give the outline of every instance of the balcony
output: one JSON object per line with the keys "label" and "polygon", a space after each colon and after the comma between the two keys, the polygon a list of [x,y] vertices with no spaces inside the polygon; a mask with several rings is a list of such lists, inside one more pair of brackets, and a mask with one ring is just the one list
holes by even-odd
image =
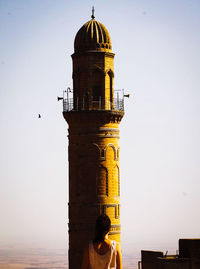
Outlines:
{"label": "balcony", "polygon": [[99,100],[95,100],[94,101],[92,97],[85,96],[82,98],[74,98],[73,95],[73,91],[72,90],[68,91],[65,91],[63,95],[63,112],[75,111],[102,110],[120,111],[124,111],[124,95],[123,90],[116,90],[114,93],[114,97],[112,101],[99,97]]}

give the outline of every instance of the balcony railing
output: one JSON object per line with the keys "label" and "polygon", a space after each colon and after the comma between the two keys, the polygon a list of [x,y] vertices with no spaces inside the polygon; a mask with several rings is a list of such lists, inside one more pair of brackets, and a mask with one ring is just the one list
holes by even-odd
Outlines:
{"label": "balcony railing", "polygon": [[124,111],[124,97],[129,97],[126,95],[124,95],[124,90],[122,89],[118,90],[114,90],[112,98],[102,98],[100,95],[97,99],[97,97],[90,96],[87,91],[82,97],[79,97],[75,93],[74,95],[75,91],[77,94],[78,90],[74,91],[74,90],[68,87],[67,90],[63,91],[63,97],[58,97],[58,100],[63,100],[63,112],[75,111],[98,110],[105,110],[120,111]]}
{"label": "balcony railing", "polygon": [[100,98],[99,101],[94,101],[86,100],[86,98],[81,99],[77,98],[74,101],[74,98],[64,98],[63,101],[63,111],[66,112],[72,111],[91,110],[109,110],[120,111],[124,111],[124,98],[122,98],[116,97],[118,98],[113,98],[113,100],[112,102],[108,100]]}

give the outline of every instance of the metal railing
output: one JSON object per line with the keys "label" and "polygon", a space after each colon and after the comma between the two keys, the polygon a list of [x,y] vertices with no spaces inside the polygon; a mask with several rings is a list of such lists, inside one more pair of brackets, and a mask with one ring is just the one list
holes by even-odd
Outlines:
{"label": "metal railing", "polygon": [[63,111],[66,112],[74,110],[72,111],[89,110],[109,110],[120,111],[124,111],[124,95],[121,94],[121,97],[117,91],[117,97],[112,99],[112,101],[99,97],[99,100],[93,100],[93,98],[88,96],[84,96],[83,98],[74,98],[72,94],[71,93],[70,97],[68,93],[65,99],[65,97],[63,94]]}
{"label": "metal railing", "polygon": [[91,110],[109,110],[120,111],[124,111],[124,98],[114,98],[112,102],[108,100],[100,98],[102,99],[98,101],[87,101],[83,98],[81,101],[78,97],[74,100],[73,98],[69,98],[67,99],[63,99],[63,111],[66,112],[70,111]]}
{"label": "metal railing", "polygon": [[114,90],[113,95],[112,97],[106,98],[102,98],[100,95],[97,99],[97,95],[96,97],[92,96],[87,92],[81,97],[79,96],[78,98],[77,94],[73,94],[79,92],[73,90],[68,87],[67,90],[63,91],[63,97],[58,97],[58,101],[63,99],[63,112],[75,111],[90,110],[103,110],[120,111],[124,111],[124,97],[129,97],[129,95],[125,95],[123,89],[121,90]]}

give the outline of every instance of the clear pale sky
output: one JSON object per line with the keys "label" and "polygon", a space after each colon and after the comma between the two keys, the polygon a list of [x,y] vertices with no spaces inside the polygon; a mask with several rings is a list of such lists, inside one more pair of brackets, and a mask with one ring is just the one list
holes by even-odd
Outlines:
{"label": "clear pale sky", "polygon": [[[200,101],[200,33],[200,0],[122,0],[80,1],[23,0],[19,1],[0,0],[0,122],[1,126],[0,155],[0,242],[45,244],[55,246],[67,245],[67,222],[68,184],[67,125],[62,116],[62,103],[56,100],[57,95],[62,95],[62,91],[72,84],[72,64],[71,57],[75,35],[81,26],[90,19],[92,6],[94,5],[96,19],[104,24],[110,33],[115,57],[115,74],[114,85],[116,89],[122,89],[131,94],[131,98],[126,100],[125,116],[121,124],[120,154],[121,170],[121,202],[122,248],[124,252],[139,250],[143,248],[164,250],[177,248],[178,239],[185,237],[200,237]],[[38,120],[38,112],[43,116]]]}

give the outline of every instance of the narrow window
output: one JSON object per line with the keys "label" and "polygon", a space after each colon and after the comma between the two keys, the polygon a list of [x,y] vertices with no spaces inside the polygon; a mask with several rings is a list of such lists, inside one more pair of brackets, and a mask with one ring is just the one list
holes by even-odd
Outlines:
{"label": "narrow window", "polygon": [[93,101],[99,101],[100,100],[101,92],[101,87],[97,85],[96,84],[93,88]]}

